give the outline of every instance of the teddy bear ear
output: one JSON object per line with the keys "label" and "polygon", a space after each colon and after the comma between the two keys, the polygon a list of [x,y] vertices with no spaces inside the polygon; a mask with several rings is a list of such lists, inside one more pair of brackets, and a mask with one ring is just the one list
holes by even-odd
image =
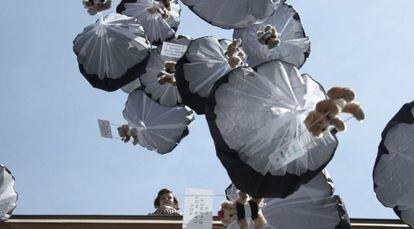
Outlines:
{"label": "teddy bear ear", "polygon": [[222,203],[221,206],[222,209],[229,209],[233,208],[233,203],[229,201],[226,201]]}

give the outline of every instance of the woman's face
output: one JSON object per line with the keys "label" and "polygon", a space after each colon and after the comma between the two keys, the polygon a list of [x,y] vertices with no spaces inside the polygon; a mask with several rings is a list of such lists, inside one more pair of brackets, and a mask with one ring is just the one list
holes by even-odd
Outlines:
{"label": "woman's face", "polygon": [[160,206],[167,206],[174,207],[174,195],[173,197],[172,193],[165,193],[161,195],[160,200]]}

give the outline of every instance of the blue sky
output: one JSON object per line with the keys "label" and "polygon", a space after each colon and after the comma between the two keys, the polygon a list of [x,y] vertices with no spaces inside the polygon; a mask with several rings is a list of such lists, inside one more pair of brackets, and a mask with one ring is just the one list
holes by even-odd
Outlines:
{"label": "blue sky", "polygon": [[[72,50],[72,41],[83,28],[97,20],[85,12],[80,1],[62,1],[43,0],[39,1],[5,1],[0,9],[1,20],[0,47],[0,124],[0,161],[14,172],[20,197],[15,214],[146,214],[153,211],[152,202],[158,189],[168,187],[176,191],[183,202],[184,188],[189,187],[214,189],[217,194],[223,194],[225,188],[230,182],[224,169],[215,155],[215,150],[204,116],[197,116],[189,134],[173,152],[164,156],[119,141],[100,138],[96,118],[107,119],[115,123],[124,123],[122,112],[127,95],[120,91],[109,93],[92,88],[79,72],[75,56]],[[366,218],[396,218],[391,209],[386,209],[377,201],[372,186],[372,171],[382,130],[386,123],[401,106],[414,99],[412,68],[414,61],[414,48],[412,44],[414,16],[411,11],[414,7],[414,3],[408,0],[346,1],[315,0],[310,1],[286,1],[298,10],[307,33],[312,43],[311,54],[300,72],[309,74],[327,88],[337,85],[352,87],[357,93],[357,98],[366,111],[366,121],[360,124],[353,120],[347,123],[348,131],[337,135],[340,143],[334,158],[328,167],[336,185],[336,193],[342,196],[351,217]],[[231,38],[231,31],[215,28],[200,20],[184,6],[179,33],[195,37],[213,35],[219,38]],[[224,198],[218,196],[215,201],[215,210]]]}

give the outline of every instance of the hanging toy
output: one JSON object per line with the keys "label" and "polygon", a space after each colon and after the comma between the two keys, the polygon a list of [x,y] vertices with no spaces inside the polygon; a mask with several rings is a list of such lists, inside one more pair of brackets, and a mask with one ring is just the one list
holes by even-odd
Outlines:
{"label": "hanging toy", "polygon": [[358,121],[364,120],[364,113],[362,109],[358,103],[354,102],[355,92],[349,88],[333,87],[327,93],[328,99],[323,100],[317,103],[314,111],[311,111],[307,116],[304,122],[307,128],[312,134],[315,137],[320,138],[328,127],[332,125],[339,131],[344,131],[346,128],[345,123],[341,120],[337,116],[340,112],[352,114]]}
{"label": "hanging toy", "polygon": [[246,219],[250,216],[254,223],[254,229],[264,229],[267,223],[262,211],[263,202],[263,198],[250,198],[249,195],[243,192],[239,191],[238,194],[238,198],[235,202],[226,200],[221,205],[221,209],[218,213],[219,218],[225,227],[227,226],[236,220],[241,229],[248,229],[248,224]]}
{"label": "hanging toy", "polygon": [[270,25],[266,25],[263,31],[262,30],[258,30],[257,33],[257,39],[260,44],[269,46],[268,47],[268,49],[272,49],[280,44],[280,42],[278,34],[274,26]]}
{"label": "hanging toy", "polygon": [[132,136],[133,141],[132,142],[133,145],[137,145],[139,143],[138,136],[138,130],[135,128],[130,129],[128,125],[126,124],[123,125],[117,128],[119,136],[120,136],[122,141],[126,143],[130,141],[130,140]]}
{"label": "hanging toy", "polygon": [[241,39],[235,39],[228,45],[226,53],[225,54],[228,58],[228,62],[231,68],[235,68],[241,65],[243,61],[241,60],[243,59],[247,56],[246,55],[243,50],[238,47],[241,45],[242,41]]}
{"label": "hanging toy", "polygon": [[154,2],[156,5],[152,7],[147,9],[147,11],[151,14],[159,13],[161,16],[163,20],[168,19],[170,10],[171,10],[171,1],[173,0],[154,0]]}
{"label": "hanging toy", "polygon": [[91,15],[95,15],[99,12],[109,9],[111,6],[112,0],[84,0],[82,1],[84,6],[87,10],[87,12]]}
{"label": "hanging toy", "polygon": [[176,68],[175,69],[176,63],[177,62],[171,61],[165,61],[164,66],[164,67],[161,71],[158,76],[158,83],[162,85],[166,84],[164,83],[169,83],[175,86],[176,86],[175,72]]}

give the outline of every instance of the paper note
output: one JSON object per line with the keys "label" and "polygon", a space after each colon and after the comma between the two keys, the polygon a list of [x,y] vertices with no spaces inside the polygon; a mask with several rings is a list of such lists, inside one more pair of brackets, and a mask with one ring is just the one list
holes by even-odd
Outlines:
{"label": "paper note", "polygon": [[101,136],[101,137],[108,138],[112,138],[112,133],[111,129],[110,122],[106,120],[102,120],[98,119],[98,123]]}
{"label": "paper note", "polygon": [[305,155],[305,151],[300,141],[294,140],[292,140],[288,146],[281,150],[278,150],[270,155],[269,154],[269,159],[273,166],[277,169],[282,167],[299,158]]}
{"label": "paper note", "polygon": [[187,46],[183,45],[166,42],[164,42],[162,46],[161,55],[163,56],[175,58],[181,58],[184,54],[187,48]]}
{"label": "paper note", "polygon": [[212,222],[213,218],[212,209],[214,193],[213,190],[197,189],[185,189],[185,206],[183,220],[183,224],[182,229],[212,229]]}

